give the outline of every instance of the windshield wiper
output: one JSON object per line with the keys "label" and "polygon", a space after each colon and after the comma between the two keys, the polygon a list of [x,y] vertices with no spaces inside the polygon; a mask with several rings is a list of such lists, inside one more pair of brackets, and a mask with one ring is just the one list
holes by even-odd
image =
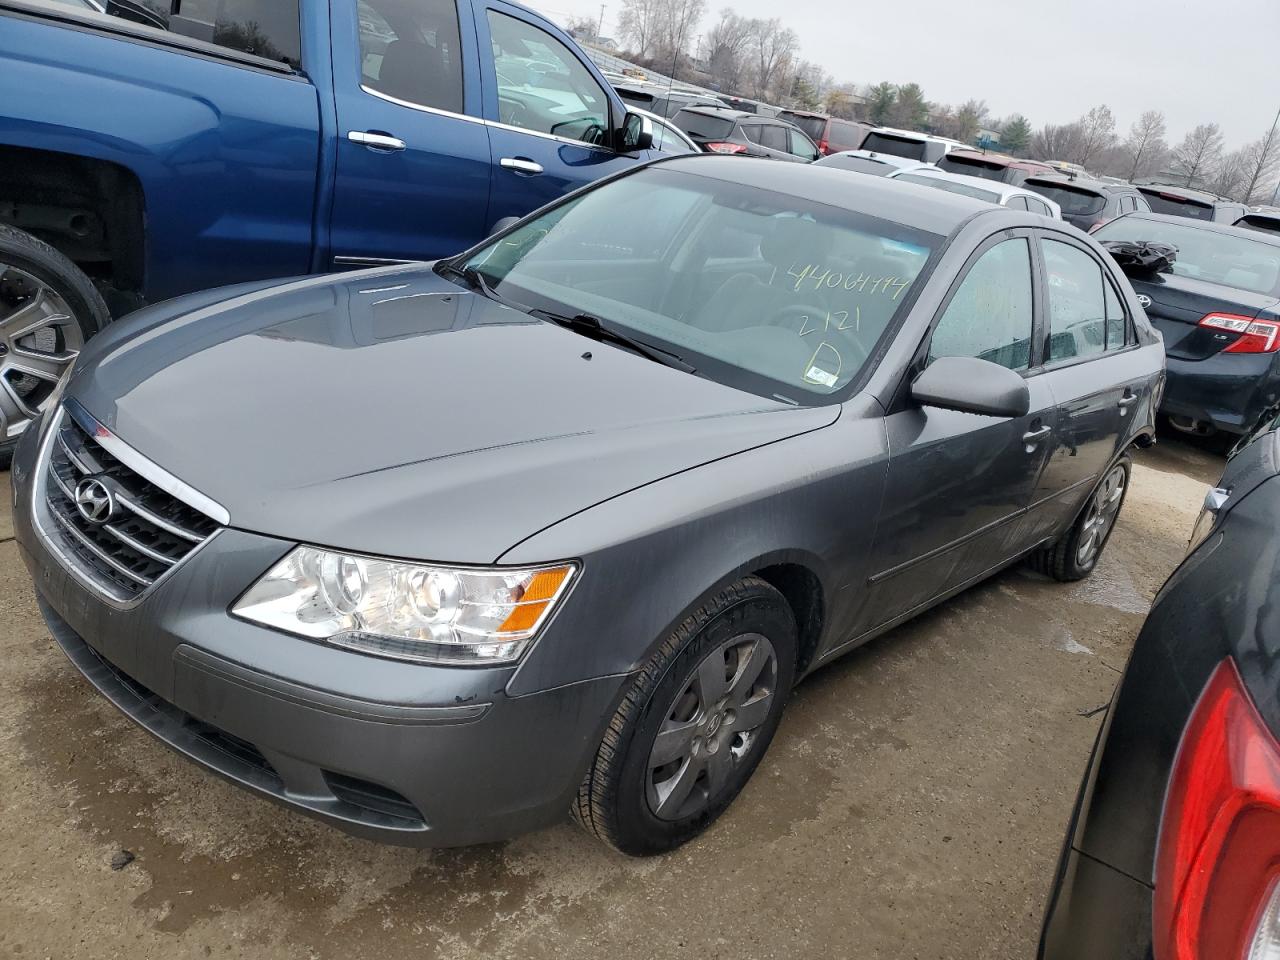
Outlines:
{"label": "windshield wiper", "polygon": [[643,342],[609,326],[604,325],[597,317],[584,313],[568,316],[541,309],[529,310],[532,315],[540,317],[595,340],[612,343],[630,350],[650,360],[687,373],[694,373],[697,369],[676,354]]}
{"label": "windshield wiper", "polygon": [[485,297],[505,306],[515,309],[524,309],[518,305],[510,301],[494,290],[488,278],[473,265],[461,266],[451,263],[441,268],[441,272],[462,279],[470,288],[479,292]]}

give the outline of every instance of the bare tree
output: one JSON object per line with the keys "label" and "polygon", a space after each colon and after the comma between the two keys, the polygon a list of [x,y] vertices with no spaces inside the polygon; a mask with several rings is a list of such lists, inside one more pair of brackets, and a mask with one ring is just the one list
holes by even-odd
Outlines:
{"label": "bare tree", "polygon": [[566,23],[566,27],[570,35],[581,41],[597,41],[599,34],[598,20],[592,17],[582,16],[569,17]]}
{"label": "bare tree", "polygon": [[654,21],[652,35],[652,56],[674,77],[680,72],[680,58],[686,55],[691,44],[698,24],[705,13],[706,0],[655,0],[657,12]]}
{"label": "bare tree", "polygon": [[649,58],[663,0],[623,0],[622,10],[618,20],[618,29],[619,39],[626,45],[628,49],[642,59]]}
{"label": "bare tree", "polygon": [[784,26],[779,18],[756,21],[756,33],[754,45],[756,70],[754,80],[756,99],[766,99],[777,82],[786,71],[799,46],[799,38],[793,29]]}
{"label": "bare tree", "polygon": [[1209,192],[1225,197],[1241,199],[1241,189],[1246,180],[1247,162],[1243,150],[1238,150],[1223,156],[1205,176],[1205,185]]}
{"label": "bare tree", "polygon": [[1125,179],[1132,180],[1137,177],[1147,175],[1154,170],[1169,150],[1164,139],[1166,132],[1166,121],[1163,113],[1157,110],[1147,110],[1131,126],[1129,134],[1122,147],[1128,170]]}
{"label": "bare tree", "polygon": [[745,78],[748,57],[755,33],[754,21],[739,15],[729,8],[721,10],[720,19],[713,25],[706,38],[707,58],[711,77],[726,91],[736,91],[740,89]]}
{"label": "bare tree", "polygon": [[1246,203],[1261,203],[1273,196],[1275,175],[1280,165],[1280,109],[1267,134],[1259,140],[1245,147],[1243,151],[1244,173],[1240,196]]}
{"label": "bare tree", "polygon": [[1061,125],[1046,124],[1032,135],[1030,143],[1032,155],[1044,160],[1070,160],[1080,154],[1080,144],[1083,134],[1078,122]]}
{"label": "bare tree", "polygon": [[1184,137],[1183,141],[1172,152],[1172,166],[1178,176],[1185,179],[1185,185],[1190,186],[1207,177],[1221,156],[1223,148],[1223,138],[1217,123],[1199,124]]}
{"label": "bare tree", "polygon": [[981,129],[988,117],[989,111],[985,101],[970,99],[961,105],[956,111],[953,138],[966,143],[976,142]]}
{"label": "bare tree", "polygon": [[1103,151],[1113,145],[1116,139],[1114,116],[1108,106],[1104,104],[1090,109],[1076,124],[1081,131],[1074,155],[1071,159],[1082,166],[1088,166],[1090,162]]}

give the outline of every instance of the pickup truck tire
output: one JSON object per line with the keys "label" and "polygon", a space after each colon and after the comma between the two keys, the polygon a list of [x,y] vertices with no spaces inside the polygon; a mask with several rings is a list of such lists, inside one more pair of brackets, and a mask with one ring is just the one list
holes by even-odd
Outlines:
{"label": "pickup truck tire", "polygon": [[0,469],[7,466],[20,434],[57,394],[57,386],[69,376],[76,356],[87,340],[110,321],[109,310],[90,279],[73,262],[39,238],[0,223]]}

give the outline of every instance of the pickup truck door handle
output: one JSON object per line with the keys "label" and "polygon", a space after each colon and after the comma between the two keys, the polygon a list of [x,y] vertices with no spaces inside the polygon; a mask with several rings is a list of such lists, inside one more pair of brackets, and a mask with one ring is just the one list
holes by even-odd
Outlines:
{"label": "pickup truck door handle", "polygon": [[1052,428],[1050,425],[1044,425],[1023,434],[1022,439],[1028,446],[1028,452],[1032,452],[1035,445],[1042,439],[1052,432]]}
{"label": "pickup truck door handle", "polygon": [[1129,388],[1125,388],[1124,393],[1118,402],[1118,406],[1124,411],[1131,405],[1138,400],[1138,395]]}
{"label": "pickup truck door handle", "polygon": [[346,135],[349,141],[379,150],[392,151],[402,151],[406,149],[406,143],[399,138],[385,134],[365,131],[351,131]]}
{"label": "pickup truck door handle", "polygon": [[543,173],[544,168],[538,163],[529,159],[520,157],[505,157],[500,159],[500,166],[523,174],[535,175]]}

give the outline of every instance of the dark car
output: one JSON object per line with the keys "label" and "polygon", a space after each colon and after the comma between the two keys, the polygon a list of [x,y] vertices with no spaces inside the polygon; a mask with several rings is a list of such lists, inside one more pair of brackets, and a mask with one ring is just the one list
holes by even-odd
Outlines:
{"label": "dark car", "polygon": [[674,115],[672,122],[686,133],[707,152],[740,155],[787,161],[811,162],[820,156],[817,146],[800,130],[790,123],[726,108],[692,107],[683,109]]}
{"label": "dark car", "polygon": [[859,149],[867,133],[874,128],[871,124],[833,117],[827,114],[794,110],[783,110],[778,113],[777,118],[793,124],[801,130],[816,143],[821,154],[825,156],[840,152]]}
{"label": "dark car", "polygon": [[1280,212],[1253,211],[1235,221],[1234,225],[1240,227],[1276,234],[1280,234]]}
{"label": "dark car", "polygon": [[1022,184],[1024,188],[1038,192],[1060,204],[1063,219],[1082,230],[1090,232],[1118,217],[1133,212],[1145,212],[1150,209],[1145,198],[1134,186],[1057,175],[1028,177]]}
{"label": "dark car", "polygon": [[1178,186],[1159,184],[1140,184],[1135,187],[1146,199],[1152,212],[1218,223],[1233,224],[1250,212],[1247,205],[1209,193]]}
{"label": "dark car", "polygon": [[666,118],[671,118],[683,108],[693,106],[719,106],[719,101],[711,95],[672,89],[660,85],[641,83],[630,84],[614,83],[614,89],[625,103],[642,109]]}
{"label": "dark car", "polygon": [[1185,558],[1160,591],[1141,630],[1090,759],[1049,898],[1039,960],[1269,960],[1280,955],[1280,545],[1275,521],[1280,511],[1280,425],[1273,415],[1230,459],[1217,489],[1210,490]]}
{"label": "dark car", "polygon": [[1054,176],[1057,172],[1053,167],[1038,161],[1022,159],[970,150],[953,150],[937,161],[938,169],[957,174],[980,177],[1012,185],[1021,185],[1029,176]]}
{"label": "dark car", "polygon": [[900,170],[913,170],[931,165],[892,154],[884,154],[860,149],[830,154],[815,161],[816,165],[834,168],[877,176],[889,176]]}
{"label": "dark car", "polygon": [[551,206],[452,260],[210,292],[152,307],[103,332],[84,349],[61,403],[24,436],[14,456],[15,534],[54,639],[88,679],[130,717],[191,759],[262,795],[366,837],[428,847],[491,841],[575,815],[592,834],[633,855],[665,851],[699,833],[727,807],[761,761],[796,679],[1023,557],[1062,581],[1091,573],[1124,499],[1131,445],[1150,438],[1164,355],[1127,282],[1093,239],[1039,217],[908,184],[756,160],[697,155],[657,162]]}
{"label": "dark car", "polygon": [[1280,400],[1280,235],[1156,214],[1133,214],[1108,223],[1094,233],[1100,241],[1154,241],[1178,248],[1171,271],[1130,277],[1150,320],[1162,334],[1167,355],[1168,379],[1162,407],[1174,427],[1204,436],[1219,431],[1237,435],[1249,431],[1265,409]]}

